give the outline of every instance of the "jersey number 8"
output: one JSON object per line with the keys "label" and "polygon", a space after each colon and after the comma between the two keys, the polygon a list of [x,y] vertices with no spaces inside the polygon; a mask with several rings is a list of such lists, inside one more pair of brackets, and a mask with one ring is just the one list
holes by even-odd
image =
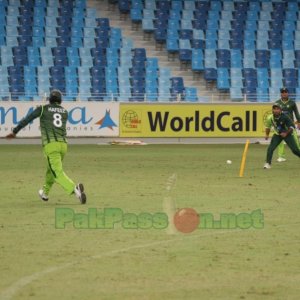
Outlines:
{"label": "jersey number 8", "polygon": [[56,113],[54,114],[53,115],[53,123],[55,127],[61,127],[62,125],[62,116],[60,114]]}

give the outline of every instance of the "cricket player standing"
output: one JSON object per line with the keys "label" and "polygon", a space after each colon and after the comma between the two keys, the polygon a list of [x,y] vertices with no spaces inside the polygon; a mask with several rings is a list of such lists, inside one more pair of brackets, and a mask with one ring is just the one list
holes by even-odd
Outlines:
{"label": "cricket player standing", "polygon": [[[293,122],[294,119],[294,114],[297,121],[297,127],[300,128],[300,115],[298,111],[297,105],[294,101],[289,98],[288,89],[284,87],[280,89],[281,97],[280,99],[275,102],[276,104],[280,105],[283,114],[285,114],[290,117]],[[285,154],[285,145],[282,141],[278,147],[278,157],[277,162],[282,162],[286,161]],[[292,134],[299,148],[300,148],[299,138],[298,137],[297,132],[295,129]]]}
{"label": "cricket player standing", "polygon": [[270,144],[267,150],[266,162],[264,165],[264,169],[270,169],[272,160],[273,152],[282,141],[285,141],[289,147],[296,156],[300,157],[300,150],[297,144],[293,135],[294,129],[295,131],[295,126],[291,119],[287,115],[282,112],[281,106],[276,102],[272,107],[272,115],[270,115],[266,121],[265,138],[267,141],[269,138],[270,131],[273,126],[274,130],[274,133],[271,140]]}
{"label": "cricket player standing", "polygon": [[75,194],[82,204],[86,204],[86,195],[84,191],[84,187],[82,183],[76,184],[64,173],[62,163],[64,157],[67,152],[66,127],[68,116],[67,110],[61,106],[62,98],[61,92],[57,90],[53,90],[50,94],[49,99],[49,104],[39,106],[30,114],[20,121],[20,122],[7,137],[8,139],[15,138],[18,132],[36,118],[40,118],[40,127],[44,154],[47,160],[47,168],[44,187],[38,191],[40,198],[44,201],[48,201],[49,197],[48,196],[52,186],[56,182],[70,195]]}

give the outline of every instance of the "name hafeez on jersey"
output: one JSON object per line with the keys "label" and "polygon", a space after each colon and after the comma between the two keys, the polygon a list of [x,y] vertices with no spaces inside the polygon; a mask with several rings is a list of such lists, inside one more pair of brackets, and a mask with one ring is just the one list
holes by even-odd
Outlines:
{"label": "name hafeez on jersey", "polygon": [[61,107],[62,108],[58,107],[53,107],[49,106],[48,109],[49,112],[65,113],[66,113],[66,110],[65,109]]}

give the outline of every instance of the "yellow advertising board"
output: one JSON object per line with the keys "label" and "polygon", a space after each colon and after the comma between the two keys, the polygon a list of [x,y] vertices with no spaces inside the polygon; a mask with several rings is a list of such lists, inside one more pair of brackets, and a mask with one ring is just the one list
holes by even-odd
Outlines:
{"label": "yellow advertising board", "polygon": [[162,104],[126,104],[124,103],[120,105],[120,136],[123,137],[260,137],[264,136],[264,120],[267,114],[271,113],[271,104],[184,104],[180,103]]}

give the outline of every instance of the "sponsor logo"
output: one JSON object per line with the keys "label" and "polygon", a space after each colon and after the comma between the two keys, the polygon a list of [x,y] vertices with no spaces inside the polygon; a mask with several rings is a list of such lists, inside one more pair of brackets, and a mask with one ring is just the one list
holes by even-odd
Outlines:
{"label": "sponsor logo", "polygon": [[137,129],[141,123],[141,120],[140,120],[138,115],[137,112],[136,112],[132,110],[129,110],[125,112],[122,117],[122,122],[125,127],[129,129],[131,128],[133,129]]}
{"label": "sponsor logo", "polygon": [[102,118],[97,122],[94,124],[100,125],[99,129],[106,128],[106,127],[112,130],[113,130],[113,127],[117,127],[117,126],[113,120],[112,119],[110,115],[110,110],[106,110],[105,116]]}

